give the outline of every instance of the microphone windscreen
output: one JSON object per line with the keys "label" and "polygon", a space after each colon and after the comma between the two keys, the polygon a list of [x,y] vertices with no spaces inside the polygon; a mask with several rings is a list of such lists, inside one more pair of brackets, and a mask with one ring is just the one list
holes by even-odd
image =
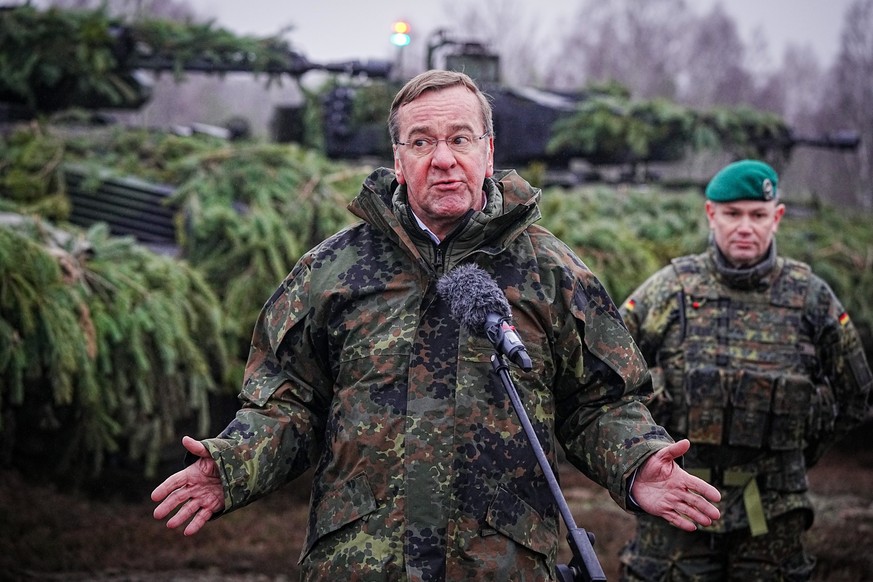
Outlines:
{"label": "microphone windscreen", "polygon": [[448,304],[452,315],[474,335],[485,336],[486,317],[491,313],[507,319],[511,319],[511,308],[505,295],[491,276],[478,265],[468,263],[459,265],[443,276],[437,282],[437,291]]}

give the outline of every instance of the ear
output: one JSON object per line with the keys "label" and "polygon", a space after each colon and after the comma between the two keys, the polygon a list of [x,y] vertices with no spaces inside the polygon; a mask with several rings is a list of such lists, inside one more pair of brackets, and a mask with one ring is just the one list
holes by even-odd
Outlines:
{"label": "ear", "polygon": [[773,232],[775,233],[778,229],[779,224],[786,211],[786,208],[784,204],[781,203],[776,206],[774,215]]}
{"label": "ear", "polygon": [[493,135],[488,138],[488,147],[485,177],[489,177],[493,176],[494,172],[494,140]]}
{"label": "ear", "polygon": [[406,180],[402,170],[402,166],[401,162],[399,158],[397,146],[394,144],[393,149],[394,167],[396,178],[399,184],[404,185],[406,184]]}
{"label": "ear", "polygon": [[705,200],[705,212],[711,229],[714,218],[715,214],[715,206],[713,202],[709,200]]}

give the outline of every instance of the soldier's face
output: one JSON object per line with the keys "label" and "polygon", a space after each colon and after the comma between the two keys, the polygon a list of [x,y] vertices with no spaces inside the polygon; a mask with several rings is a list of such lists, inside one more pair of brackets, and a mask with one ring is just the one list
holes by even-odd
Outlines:
{"label": "soldier's face", "polygon": [[721,203],[707,201],[705,207],[710,228],[718,247],[731,264],[737,267],[751,266],[759,262],[765,255],[772,241],[785,210],[785,206],[774,201],[740,201]]}
{"label": "soldier's face", "polygon": [[426,155],[415,154],[410,147],[394,145],[394,161],[398,182],[406,185],[410,205],[417,216],[440,238],[446,236],[469,209],[481,210],[483,206],[483,181],[493,174],[493,138],[476,139],[485,132],[479,103],[474,94],[460,85],[441,90],[425,92],[411,102],[401,107],[398,112],[399,141],[408,142],[420,138],[443,140],[459,135],[473,136],[472,145],[468,151],[460,153],[451,149],[445,141],[439,141],[433,151]]}

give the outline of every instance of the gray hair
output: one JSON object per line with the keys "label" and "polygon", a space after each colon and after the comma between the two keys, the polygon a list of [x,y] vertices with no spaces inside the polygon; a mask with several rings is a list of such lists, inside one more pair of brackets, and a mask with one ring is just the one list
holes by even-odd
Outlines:
{"label": "gray hair", "polygon": [[492,106],[487,95],[480,90],[471,77],[460,72],[441,70],[430,70],[416,76],[407,82],[395,96],[391,106],[388,121],[388,129],[392,144],[400,141],[398,115],[400,107],[413,101],[426,91],[437,91],[456,86],[464,87],[475,95],[479,102],[485,129],[488,134],[493,136]]}

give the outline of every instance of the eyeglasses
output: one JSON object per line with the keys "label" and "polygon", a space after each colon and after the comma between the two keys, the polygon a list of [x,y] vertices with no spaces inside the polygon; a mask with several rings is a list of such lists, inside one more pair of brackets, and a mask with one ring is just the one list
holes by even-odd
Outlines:
{"label": "eyeglasses", "polygon": [[410,152],[414,155],[423,157],[429,155],[434,152],[439,142],[445,142],[448,148],[455,153],[467,153],[472,149],[475,143],[489,136],[489,132],[487,130],[483,135],[476,137],[467,133],[460,133],[445,139],[436,139],[425,137],[419,137],[406,142],[395,142],[396,145],[408,147]]}

